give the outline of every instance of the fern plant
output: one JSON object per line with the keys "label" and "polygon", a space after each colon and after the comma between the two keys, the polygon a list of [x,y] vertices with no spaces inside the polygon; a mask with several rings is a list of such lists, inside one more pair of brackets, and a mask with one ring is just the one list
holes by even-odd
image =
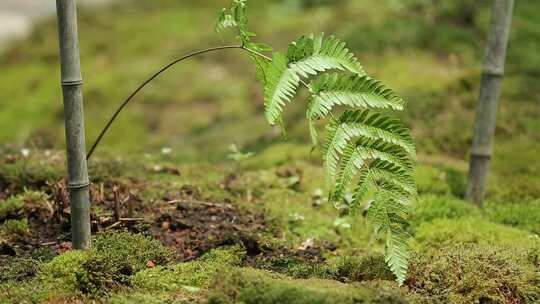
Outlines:
{"label": "fern plant", "polygon": [[[286,53],[274,52],[271,58],[257,56],[259,52],[271,50],[268,46],[254,43],[251,39],[256,36],[247,29],[246,0],[234,0],[229,9],[223,9],[216,27],[218,31],[229,28],[237,31],[239,39],[244,47],[252,51],[252,57],[255,61],[259,78],[263,85],[266,118],[271,125],[277,124],[283,126],[283,111],[303,85],[310,93],[306,114],[313,144],[317,144],[318,140],[316,121],[329,117],[323,148],[323,158],[326,169],[326,178],[330,188],[329,200],[339,206],[345,204],[352,211],[370,201],[367,216],[375,228],[375,233],[385,239],[385,260],[400,284],[404,281],[409,258],[409,251],[407,247],[406,217],[408,203],[416,196],[416,188],[413,176],[413,161],[415,157],[415,148],[408,129],[398,120],[376,111],[380,109],[403,110],[405,106],[403,99],[381,82],[368,76],[359,61],[338,38],[321,34],[303,36],[290,44]],[[349,108],[337,117],[332,114],[337,106]],[[352,189],[353,201],[344,200],[345,195]]]}
{"label": "fern plant", "polygon": [[[228,49],[239,49],[248,52],[256,67],[257,77],[262,83],[264,94],[265,115],[270,125],[279,125],[284,130],[283,111],[303,86],[308,90],[310,96],[306,106],[306,116],[314,147],[318,144],[318,121],[327,122],[322,149],[330,200],[338,207],[354,212],[367,204],[367,217],[375,229],[375,234],[385,240],[385,260],[401,285],[405,280],[409,257],[407,225],[406,217],[409,203],[416,196],[416,188],[413,176],[413,163],[415,159],[415,147],[408,129],[402,122],[377,110],[396,111],[404,110],[405,104],[403,99],[381,82],[368,76],[357,58],[346,48],[345,44],[335,37],[322,34],[302,36],[288,46],[286,53],[273,52],[271,57],[263,53],[273,51],[269,45],[252,41],[257,36],[249,31],[246,0],[233,0],[231,7],[221,10],[215,31],[232,30],[236,32],[240,45],[214,47],[189,54],[170,63],[153,75],[133,92],[119,107],[89,150],[88,159],[120,112],[141,89],[174,64],[203,53]],[[351,192],[352,200],[344,199]],[[335,109],[346,108],[345,112]]]}

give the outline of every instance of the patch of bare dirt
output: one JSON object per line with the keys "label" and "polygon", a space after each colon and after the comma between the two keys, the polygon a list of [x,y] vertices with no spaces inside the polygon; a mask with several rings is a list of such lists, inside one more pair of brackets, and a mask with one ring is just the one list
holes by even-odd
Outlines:
{"label": "patch of bare dirt", "polygon": [[[170,189],[165,195],[150,202],[144,200],[140,194],[149,185],[137,180],[130,180],[123,184],[108,182],[92,184],[90,189],[92,209],[91,219],[93,233],[124,229],[134,232],[152,235],[166,245],[175,249],[182,260],[190,260],[215,247],[233,243],[258,244],[250,237],[265,229],[265,220],[263,215],[243,210],[227,202],[217,202],[201,201],[198,188],[186,185],[176,189]],[[31,233],[10,238],[2,242],[0,254],[14,255],[45,247],[50,248],[59,253],[69,247],[70,229],[70,211],[68,191],[64,180],[40,188],[49,194],[49,202],[25,206],[21,218],[27,218]]]}

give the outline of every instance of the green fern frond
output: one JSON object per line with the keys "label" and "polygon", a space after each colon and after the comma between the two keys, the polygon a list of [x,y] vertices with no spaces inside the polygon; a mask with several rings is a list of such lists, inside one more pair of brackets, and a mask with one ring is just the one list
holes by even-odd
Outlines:
{"label": "green fern frond", "polygon": [[366,159],[377,160],[383,161],[391,164],[408,171],[413,171],[413,165],[407,153],[402,150],[401,148],[387,143],[380,140],[376,141],[369,140],[363,139],[358,140],[356,149],[359,154]]}
{"label": "green fern frond", "polygon": [[336,121],[335,121],[326,127],[326,137],[324,142],[322,156],[326,169],[326,179],[327,183],[331,183],[334,179],[337,172],[339,161],[348,142],[349,138],[345,129]]}
{"label": "green fern frond", "polygon": [[[265,103],[267,106],[267,111],[266,116],[270,124],[275,124],[277,118],[281,116],[285,104],[291,101],[293,94],[288,90],[293,89],[295,91],[301,78],[306,78],[331,69],[343,70],[362,75],[366,74],[358,61],[354,56],[345,46],[345,44],[332,36],[326,38],[323,34],[315,36],[303,36],[294,42],[290,44],[286,56],[276,53],[272,59],[272,63],[266,73],[268,78],[272,76],[274,83],[267,83],[265,90]],[[284,59],[286,59],[284,66]],[[284,85],[277,85],[280,83]]]}
{"label": "green fern frond", "polygon": [[[404,228],[406,224],[405,216],[411,200],[416,194],[416,186],[414,181],[412,159],[414,155],[414,147],[406,129],[400,124],[379,114],[372,114],[367,111],[346,112],[327,128],[328,133],[324,156],[328,179],[332,181],[329,200],[335,203],[342,201],[348,189],[355,179],[358,178],[358,185],[353,192],[353,199],[349,209],[354,211],[366,201],[370,194],[374,193],[374,199],[368,210],[368,219],[373,224],[378,235],[385,238],[386,242],[385,259],[400,284],[404,281],[408,263],[408,251],[407,242],[408,236]],[[355,143],[352,138],[359,138]]]}
{"label": "green fern frond", "polygon": [[[219,16],[215,26],[215,30],[218,34],[227,29],[235,29],[238,35],[237,38],[241,41],[243,46],[248,48],[251,50],[259,52],[269,52],[273,50],[268,44],[252,42],[252,38],[256,37],[256,34],[248,30],[247,5],[247,0],[233,0],[229,8],[223,8]],[[255,56],[252,56],[256,64],[258,64]]]}
{"label": "green fern frond", "polygon": [[[353,200],[347,203],[352,212],[369,201],[368,219],[373,225],[378,236],[385,239],[385,259],[400,284],[404,283],[409,257],[407,242],[409,237],[406,231],[408,206],[417,193],[413,172],[413,161],[416,157],[416,150],[408,128],[398,120],[372,111],[376,109],[403,110],[405,101],[381,82],[366,75],[359,62],[339,39],[324,34],[303,36],[289,45],[286,54],[276,52],[270,60],[259,53],[272,50],[268,45],[251,42],[255,35],[247,29],[246,0],[233,0],[231,7],[222,11],[216,29],[235,28],[243,48],[249,51],[256,65],[257,77],[263,85],[265,101],[265,115],[270,124],[283,126],[283,110],[296,94],[301,83],[307,87],[311,96],[307,107],[306,116],[312,141],[316,145],[318,136],[314,121],[328,116],[332,118],[326,128],[326,135],[323,147],[323,158],[326,169],[326,178],[329,185],[329,201],[341,204],[354,183]],[[336,119],[332,116],[332,111],[339,106],[350,108]],[[309,85],[303,80],[318,76]],[[322,74],[332,70],[332,74]]]}
{"label": "green fern frond", "polygon": [[366,169],[370,180],[385,187],[380,186],[381,190],[387,190],[392,194],[394,199],[401,202],[408,201],[408,197],[416,195],[416,188],[408,175],[397,175],[396,172],[404,173],[412,170],[411,164],[408,158],[402,153],[397,152],[394,147],[389,146],[385,144],[368,144],[364,141],[360,141],[356,143],[349,143],[344,150],[341,160],[341,164],[338,171],[334,172],[329,172],[330,178],[335,177],[335,181],[332,189],[330,201],[338,201],[343,197],[348,187],[364,164],[367,162]]}
{"label": "green fern frond", "polygon": [[411,139],[408,133],[404,133],[407,129],[402,124],[395,120],[389,119],[379,114],[370,114],[367,110],[362,112],[346,112],[337,120],[336,120],[327,127],[327,134],[323,150],[323,160],[325,161],[327,181],[332,181],[336,176],[339,160],[347,143],[354,138],[363,138],[362,143],[358,144],[357,151],[360,155],[366,159],[377,159],[391,163],[408,170],[412,169],[412,164],[409,158],[414,158],[415,154],[415,149]]}
{"label": "green fern frond", "polygon": [[304,78],[314,75],[318,73],[333,69],[342,70],[347,70],[358,75],[365,75],[364,69],[354,55],[346,48],[346,44],[333,36],[326,37],[323,33],[317,35],[303,36],[299,39],[291,44],[287,53],[290,64],[290,68],[300,75]]}
{"label": "green fern frond", "polygon": [[397,192],[400,192],[405,195],[411,196],[415,196],[417,192],[416,185],[414,184],[414,180],[410,175],[406,174],[404,175],[396,174],[390,171],[383,170],[376,168],[370,167],[368,173],[374,180],[378,180],[385,185],[386,188],[393,188],[391,189]]}
{"label": "green fern frond", "polygon": [[330,201],[334,202],[338,201],[345,196],[345,193],[349,186],[352,182],[356,174],[357,174],[364,164],[365,160],[358,152],[354,143],[350,143],[344,150],[339,170],[337,174],[336,180],[332,188],[333,190],[330,195]]}
{"label": "green fern frond", "polygon": [[266,74],[265,93],[265,114],[268,121],[273,125],[280,119],[285,104],[290,101],[295,94],[300,83],[300,77],[295,72],[288,68],[287,63],[288,63],[287,59],[283,54],[275,53],[272,61],[265,70]]}
{"label": "green fern frond", "polygon": [[406,102],[385,85],[379,81],[364,75],[350,75],[333,73],[331,74],[326,74],[311,83],[311,89],[313,94],[308,111],[308,115],[314,118],[321,118],[327,115],[331,111],[333,107],[340,105],[347,106],[354,108],[362,108],[367,109],[374,108],[400,110],[404,108]]}
{"label": "green fern frond", "polygon": [[248,31],[247,24],[248,24],[247,15],[247,9],[246,0],[233,0],[229,9],[223,8],[218,18],[217,22],[215,26],[215,32],[220,33],[226,29],[237,29],[239,37],[243,43],[249,42],[251,37],[255,37],[255,34]]}
{"label": "green fern frond", "polygon": [[376,235],[385,239],[385,260],[393,273],[395,274],[400,285],[405,281],[408,265],[409,255],[408,240],[410,237],[404,228],[407,223],[403,216],[406,215],[406,209],[402,204],[395,202],[392,196],[387,192],[378,192],[373,203],[369,207],[367,215],[368,219],[374,226]]}
{"label": "green fern frond", "polygon": [[380,141],[401,147],[406,152],[414,159],[416,155],[415,147],[407,127],[397,119],[388,117],[379,113],[373,113],[368,110],[362,111],[345,111],[336,122],[345,134],[344,140],[348,141],[353,138],[362,137],[376,141]]}

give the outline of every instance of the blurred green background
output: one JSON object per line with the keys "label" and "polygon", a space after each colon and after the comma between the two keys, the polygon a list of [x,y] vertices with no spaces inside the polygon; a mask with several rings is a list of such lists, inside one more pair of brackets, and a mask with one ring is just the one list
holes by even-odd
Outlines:
{"label": "blurred green background", "polygon": [[[250,24],[259,41],[268,43],[283,51],[289,42],[302,34],[324,32],[333,34],[344,40],[362,62],[368,73],[391,86],[408,101],[408,108],[400,114],[411,128],[420,157],[419,175],[437,175],[440,171],[431,171],[433,166],[441,168],[445,178],[455,180],[453,193],[462,195],[473,128],[474,113],[479,87],[482,58],[490,15],[490,1],[398,0],[275,0],[271,1],[249,1]],[[244,53],[232,51],[204,55],[183,63],[157,79],[139,95],[120,117],[97,151],[97,155],[156,155],[166,147],[173,151],[166,156],[176,162],[218,162],[225,159],[231,142],[245,150],[268,156],[268,166],[294,158],[319,160],[311,154],[307,124],[304,120],[305,102],[300,98],[285,111],[289,138],[285,143],[278,129],[268,127],[263,114],[263,97],[252,66]],[[85,89],[85,111],[88,146],[93,141],[117,105],[148,76],[164,64],[191,51],[222,44],[237,43],[230,37],[220,37],[212,31],[219,9],[229,4],[229,0],[135,0],[115,1],[106,9],[81,9],[79,26]],[[540,198],[540,20],[537,15],[540,10],[540,0],[521,0],[516,3],[496,133],[496,140],[490,191],[491,199],[512,200]],[[62,149],[64,137],[56,26],[54,18],[40,22],[29,37],[5,50],[0,57],[0,144],[9,148]]]}

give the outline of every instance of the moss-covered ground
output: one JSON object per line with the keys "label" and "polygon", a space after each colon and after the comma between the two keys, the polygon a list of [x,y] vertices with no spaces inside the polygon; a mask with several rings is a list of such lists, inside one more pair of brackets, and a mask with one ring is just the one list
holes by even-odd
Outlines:
{"label": "moss-covered ground", "polygon": [[[374,237],[362,214],[347,216],[327,203],[323,173],[317,150],[312,153],[301,101],[287,107],[288,140],[284,142],[278,130],[267,127],[263,114],[262,97],[248,58],[234,52],[206,55],[180,65],[153,83],[128,107],[89,163],[92,183],[92,226],[95,236],[93,249],[86,252],[72,250],[69,241],[69,206],[64,181],[63,128],[55,20],[43,20],[30,37],[11,46],[0,57],[0,303],[446,303],[540,303],[540,89],[540,47],[539,1],[517,1],[496,132],[496,142],[485,208],[480,209],[463,201],[467,166],[483,48],[489,16],[489,1],[469,1],[251,0],[249,12],[253,29],[261,39],[281,49],[300,34],[322,31],[335,34],[347,42],[370,73],[391,86],[408,101],[408,109],[400,114],[411,128],[419,153],[416,177],[420,195],[410,211],[412,260],[404,286],[397,286],[382,257],[383,244]],[[224,43],[212,31],[216,14],[228,1],[124,0],[102,11],[81,10],[79,24],[85,83],[85,112],[88,141],[93,140],[117,103],[156,68],[192,50]],[[232,142],[255,155],[239,161],[226,160]]]}
{"label": "moss-covered ground", "polygon": [[[39,154],[27,157],[9,155],[0,164],[0,179],[5,190],[0,205],[1,270],[0,279],[0,299],[6,303],[72,303],[96,301],[110,303],[534,303],[540,300],[540,239],[538,235],[538,201],[521,202],[517,213],[515,203],[490,201],[483,211],[452,194],[454,180],[448,177],[445,170],[432,165],[420,164],[417,179],[421,192],[412,209],[410,232],[414,235],[411,244],[413,254],[407,281],[399,288],[381,255],[383,244],[372,236],[372,229],[361,214],[354,217],[342,214],[325,201],[321,167],[302,159],[268,167],[265,155],[254,156],[248,161],[239,163],[179,165],[159,157],[153,160],[94,160],[90,172],[103,191],[93,190],[93,227],[96,233],[92,250],[85,252],[70,250],[69,227],[57,184],[62,174],[61,157]],[[121,222],[114,221],[116,203],[120,211]],[[26,187],[17,187],[22,179],[27,180]],[[137,222],[121,221],[129,216]],[[41,230],[44,223],[49,234]]]}

